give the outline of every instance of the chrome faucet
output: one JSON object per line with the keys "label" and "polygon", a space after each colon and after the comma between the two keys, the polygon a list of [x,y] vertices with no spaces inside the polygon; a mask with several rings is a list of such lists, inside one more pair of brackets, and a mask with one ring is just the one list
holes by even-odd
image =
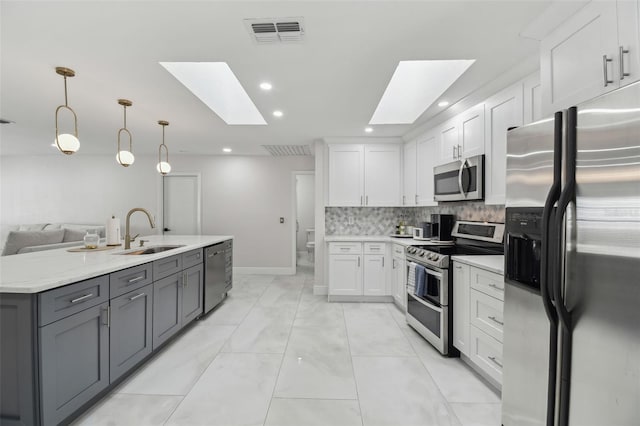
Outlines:
{"label": "chrome faucet", "polygon": [[140,234],[136,234],[132,239],[130,233],[130,217],[135,211],[140,211],[146,214],[149,220],[151,228],[155,228],[155,224],[153,219],[150,213],[146,209],[142,208],[133,208],[127,213],[126,220],[125,236],[124,241],[125,239],[125,245],[124,249],[131,249],[131,242],[135,241],[135,240]]}

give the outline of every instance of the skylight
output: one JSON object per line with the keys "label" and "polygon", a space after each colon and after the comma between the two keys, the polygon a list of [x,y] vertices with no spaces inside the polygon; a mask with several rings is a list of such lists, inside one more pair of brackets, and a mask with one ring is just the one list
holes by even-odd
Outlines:
{"label": "skylight", "polygon": [[412,61],[400,61],[371,119],[369,124],[411,124],[431,105],[476,61],[474,60],[416,60]]}
{"label": "skylight", "polygon": [[226,62],[159,62],[162,66],[229,125],[266,125],[267,123]]}

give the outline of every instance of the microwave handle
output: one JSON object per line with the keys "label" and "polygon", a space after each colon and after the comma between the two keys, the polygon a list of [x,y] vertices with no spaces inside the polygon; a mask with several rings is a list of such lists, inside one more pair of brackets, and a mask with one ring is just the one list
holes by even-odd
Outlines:
{"label": "microwave handle", "polygon": [[467,194],[464,190],[462,182],[462,178],[464,170],[468,162],[467,159],[464,159],[460,167],[458,177],[458,183],[461,195],[462,194],[466,199]]}

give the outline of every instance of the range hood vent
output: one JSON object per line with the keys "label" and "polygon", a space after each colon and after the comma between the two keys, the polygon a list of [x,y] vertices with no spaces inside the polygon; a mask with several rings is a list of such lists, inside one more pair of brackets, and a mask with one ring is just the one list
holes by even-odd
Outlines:
{"label": "range hood vent", "polygon": [[303,41],[304,33],[304,23],[302,17],[295,17],[291,18],[276,18],[254,19],[245,19],[244,22],[253,40],[258,44],[299,43]]}
{"label": "range hood vent", "polygon": [[308,145],[261,145],[266,150],[273,156],[313,156],[312,151]]}

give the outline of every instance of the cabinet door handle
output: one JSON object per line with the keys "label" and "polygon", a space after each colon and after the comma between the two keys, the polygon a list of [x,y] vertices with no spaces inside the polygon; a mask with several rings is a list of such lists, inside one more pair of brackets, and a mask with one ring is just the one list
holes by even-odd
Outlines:
{"label": "cabinet door handle", "polygon": [[403,203],[402,201],[403,205],[406,205],[406,197],[407,196],[403,195]]}
{"label": "cabinet door handle", "polygon": [[138,294],[128,299],[131,301],[133,301],[141,297],[145,296],[145,293],[142,293]]}
{"label": "cabinet door handle", "polygon": [[494,316],[488,316],[489,319],[502,326],[504,325],[504,322],[503,322],[499,320]]}
{"label": "cabinet door handle", "polygon": [[456,150],[456,146],[451,147],[453,148],[453,153],[452,158],[455,159],[457,158]]}
{"label": "cabinet door handle", "polygon": [[394,259],[392,259],[392,269],[396,269],[396,260]]}
{"label": "cabinet door handle", "polygon": [[382,266],[384,269],[385,261],[384,256],[382,259]]}
{"label": "cabinet door handle", "polygon": [[369,195],[365,196],[365,205],[368,205],[368,196]]}
{"label": "cabinet door handle", "polygon": [[490,360],[499,367],[502,368],[503,368],[503,365],[499,362],[497,361],[496,357],[492,356],[489,356],[488,359]]}
{"label": "cabinet door handle", "polygon": [[456,265],[455,268],[458,269],[462,269],[462,266],[458,265]]}
{"label": "cabinet door handle", "polygon": [[360,267],[360,256],[358,256],[358,267]]}
{"label": "cabinet door handle", "polygon": [[185,289],[188,285],[188,274],[189,273],[185,272],[183,274],[183,286]]}
{"label": "cabinet door handle", "polygon": [[612,62],[612,59],[607,58],[607,54],[603,55],[603,65],[604,83],[604,87],[607,87],[608,85],[613,83],[613,80],[609,80],[608,75],[608,62]]}
{"label": "cabinet door handle", "polygon": [[630,76],[630,73],[624,71],[624,55],[629,53],[629,49],[624,49],[624,47],[620,45],[619,50],[619,54],[620,80],[624,80],[624,77]]}
{"label": "cabinet door handle", "polygon": [[77,303],[92,297],[94,296],[93,293],[89,293],[80,297],[70,300],[70,303]]}
{"label": "cabinet door handle", "polygon": [[110,316],[111,308],[112,307],[108,306],[103,310],[107,313],[106,314],[107,319],[105,324],[103,321],[102,325],[104,325],[108,327],[109,329],[110,325],[110,320],[111,314]]}
{"label": "cabinet door handle", "polygon": [[141,280],[144,279],[144,276],[139,276],[128,280],[128,283],[131,284]]}
{"label": "cabinet door handle", "polygon": [[418,202],[418,194],[415,194],[415,203],[417,206]]}
{"label": "cabinet door handle", "polygon": [[458,147],[458,158],[461,158],[462,156],[462,147],[461,145],[457,145]]}
{"label": "cabinet door handle", "polygon": [[494,288],[501,291],[504,291],[504,288],[502,287],[497,286],[496,284],[490,283],[489,286],[490,287]]}

